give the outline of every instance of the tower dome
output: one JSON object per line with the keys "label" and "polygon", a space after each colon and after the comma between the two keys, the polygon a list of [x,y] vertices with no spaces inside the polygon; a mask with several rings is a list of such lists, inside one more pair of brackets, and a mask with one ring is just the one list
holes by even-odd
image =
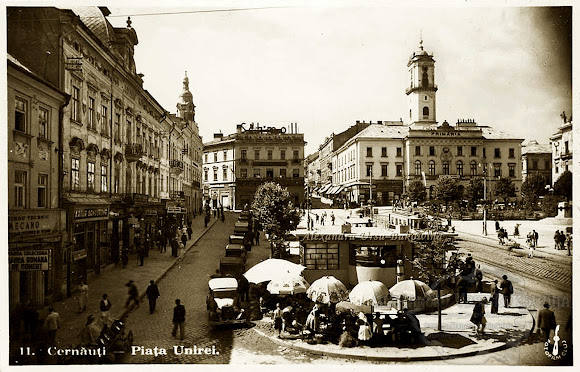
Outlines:
{"label": "tower dome", "polygon": [[185,76],[183,82],[183,88],[181,93],[178,98],[177,109],[178,117],[187,121],[191,120],[195,120],[195,106],[193,102],[193,98],[192,94],[189,89],[189,80],[187,76],[187,72],[185,72]]}
{"label": "tower dome", "polygon": [[192,94],[189,89],[189,80],[187,76],[187,72],[185,72],[185,77],[183,81],[183,88],[181,93],[178,98],[178,103],[183,105],[191,103],[193,103],[193,98]]}

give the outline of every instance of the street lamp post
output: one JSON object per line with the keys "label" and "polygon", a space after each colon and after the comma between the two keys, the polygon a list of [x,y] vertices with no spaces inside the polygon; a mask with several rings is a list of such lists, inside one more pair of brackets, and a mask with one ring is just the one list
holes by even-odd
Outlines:
{"label": "street lamp post", "polygon": [[373,214],[372,197],[372,167],[371,165],[370,172],[370,177],[369,188],[370,186],[369,193],[369,200],[370,214],[371,222],[373,218]]}
{"label": "street lamp post", "polygon": [[487,181],[487,163],[485,163],[483,173],[484,171],[484,195],[483,216],[483,232],[486,237],[487,235],[487,217],[486,213],[487,207],[486,203],[487,197],[486,187]]}

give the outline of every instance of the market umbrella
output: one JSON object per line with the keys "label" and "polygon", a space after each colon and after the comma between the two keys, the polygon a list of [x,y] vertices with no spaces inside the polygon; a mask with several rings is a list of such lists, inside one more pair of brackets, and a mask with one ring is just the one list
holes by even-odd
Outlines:
{"label": "market umbrella", "polygon": [[351,302],[346,301],[342,301],[336,304],[336,312],[339,313],[346,313],[355,314],[355,315],[361,312],[365,314],[369,314],[373,312],[371,306],[365,305],[357,305]]}
{"label": "market umbrella", "polygon": [[255,265],[247,271],[244,275],[249,282],[258,284],[262,282],[269,281],[282,277],[288,273],[301,273],[305,268],[304,266],[296,264],[286,260],[278,259],[268,259]]}
{"label": "market umbrella", "polygon": [[332,276],[325,276],[318,279],[312,283],[306,293],[309,298],[313,301],[326,304],[331,303],[337,303],[347,298],[347,294],[348,292],[346,286],[339,280]]}
{"label": "market umbrella", "polygon": [[358,284],[353,288],[349,295],[349,301],[357,305],[380,306],[386,305],[390,298],[389,291],[387,287],[382,282],[369,280],[371,281],[365,281]]}
{"label": "market umbrella", "polygon": [[267,286],[267,290],[272,294],[288,294],[305,293],[310,286],[306,280],[297,272],[287,272],[286,274],[278,278],[276,278],[270,281]]}
{"label": "market umbrella", "polygon": [[409,280],[404,280],[396,284],[389,290],[392,297],[395,298],[412,300],[414,301],[418,299],[432,299],[435,295],[434,291],[425,283],[421,281],[412,279],[407,279]]}

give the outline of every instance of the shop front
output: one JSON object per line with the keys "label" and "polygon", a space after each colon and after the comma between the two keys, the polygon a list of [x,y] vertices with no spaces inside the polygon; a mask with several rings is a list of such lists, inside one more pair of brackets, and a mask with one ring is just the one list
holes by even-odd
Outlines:
{"label": "shop front", "polygon": [[8,255],[9,277],[9,298],[10,310],[15,309],[18,304],[24,304],[30,302],[33,306],[44,305],[62,297],[63,293],[63,264],[62,243],[63,239],[62,222],[65,212],[61,210],[24,210],[20,211],[10,210],[8,218]]}

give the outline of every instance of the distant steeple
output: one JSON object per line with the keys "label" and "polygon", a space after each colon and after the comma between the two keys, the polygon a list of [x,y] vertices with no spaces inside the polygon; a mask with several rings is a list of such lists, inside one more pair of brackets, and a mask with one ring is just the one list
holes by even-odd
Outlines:
{"label": "distant steeple", "polygon": [[193,96],[189,89],[189,79],[187,75],[187,71],[185,71],[185,76],[183,80],[183,88],[181,93],[178,98],[177,109],[178,117],[179,117],[185,120],[189,120],[193,121],[195,116],[195,106],[193,102]]}

